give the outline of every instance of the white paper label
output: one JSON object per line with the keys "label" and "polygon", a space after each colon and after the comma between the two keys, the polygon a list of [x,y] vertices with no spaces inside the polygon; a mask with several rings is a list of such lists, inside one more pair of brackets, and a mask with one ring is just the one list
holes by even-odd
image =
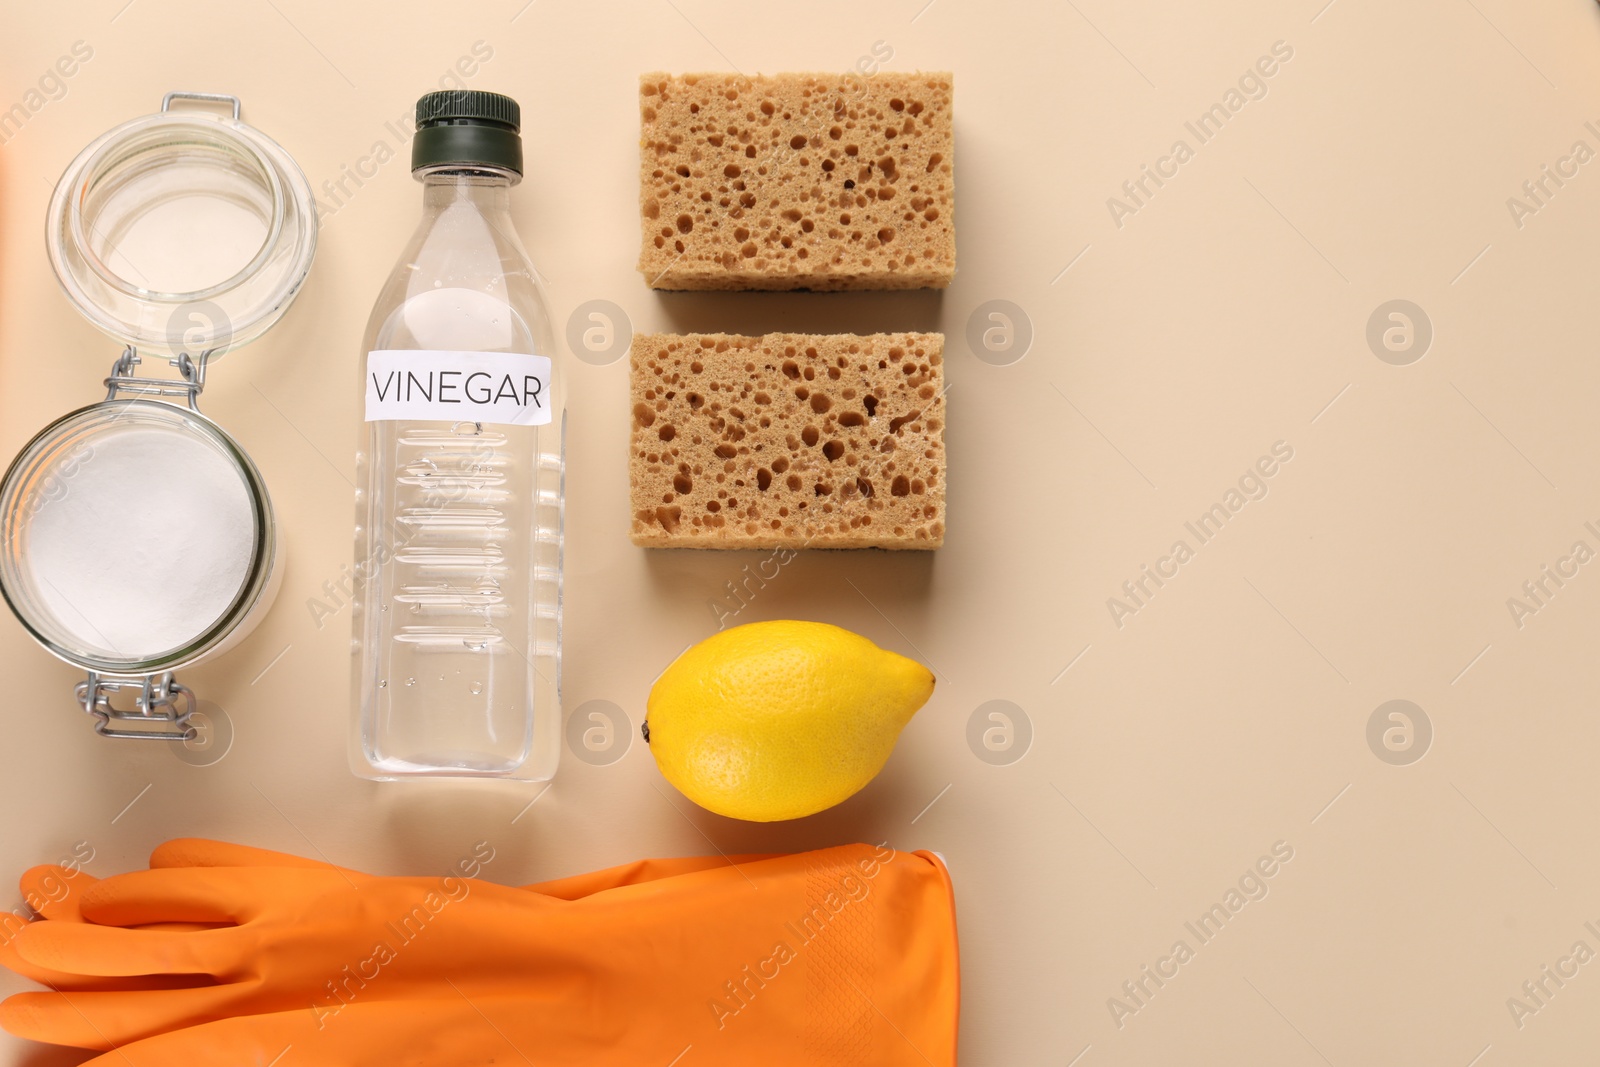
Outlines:
{"label": "white paper label", "polygon": [[440,350],[379,350],[370,352],[367,359],[365,421],[403,420],[469,422],[508,425],[543,425],[551,422],[550,397],[552,365],[549,357],[529,354]]}

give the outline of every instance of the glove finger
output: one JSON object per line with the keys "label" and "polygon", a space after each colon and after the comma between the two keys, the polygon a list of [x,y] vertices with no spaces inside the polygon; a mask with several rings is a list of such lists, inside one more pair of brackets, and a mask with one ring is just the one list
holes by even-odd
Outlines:
{"label": "glove finger", "polygon": [[126,977],[171,974],[224,974],[235,970],[246,950],[239,941],[237,927],[184,931],[132,929],[86,923],[54,923],[46,921],[29,925],[13,937],[12,946],[23,961],[38,967],[85,976]]}
{"label": "glove finger", "polygon": [[29,907],[46,919],[66,921],[82,921],[77,908],[83,890],[96,884],[98,879],[80,870],[75,870],[52,864],[33,867],[24,872],[19,881],[20,890]]}
{"label": "glove finger", "polygon": [[193,867],[259,867],[330,868],[334,866],[318,859],[310,859],[286,853],[200,838],[178,838],[161,844],[153,851],[150,861],[150,868]]}
{"label": "glove finger", "polygon": [[[8,925],[0,924],[0,966],[34,982],[56,991],[69,991],[83,989],[107,990],[176,987],[194,982],[192,978],[185,976],[146,976],[127,978],[113,978],[72,974],[33,964],[22,958],[13,945],[15,934],[29,924]],[[74,917],[37,921],[81,922],[74,906]]]}
{"label": "glove finger", "polygon": [[0,966],[27,979],[55,990],[95,987],[109,979],[73,975],[38,966],[26,961],[16,952],[12,937],[0,941]]}
{"label": "glove finger", "polygon": [[[318,1067],[327,1061],[316,1058],[314,1025],[308,1026],[303,1022],[308,1013],[304,1011],[279,1015],[241,1016],[160,1034],[119,1046],[87,1061],[81,1067],[191,1067],[195,1064],[276,1064],[297,1041],[308,1048],[307,1055],[295,1050],[291,1061],[298,1067]],[[354,1061],[341,1067],[358,1067]]]}
{"label": "glove finger", "polygon": [[346,1004],[335,1014],[320,1015],[307,1009],[231,1017],[161,1034],[124,1045],[88,1061],[83,1067],[184,1067],[209,1063],[293,1064],[297,1067],[393,1067],[397,1064],[444,1064],[533,1063],[537,1048],[509,1024],[526,1004],[519,1000],[474,1000],[471,1005],[437,998],[421,1001],[384,1001]]}
{"label": "glove finger", "polygon": [[[448,1063],[483,1062],[448,1057],[435,1060],[373,1058],[393,1054],[392,1041],[368,1033],[366,1044],[378,1046],[371,1050],[350,1040],[358,1035],[321,1034],[315,1015],[302,1008],[294,1011],[235,1016],[158,1034],[121,1045],[87,1061],[82,1067],[191,1067],[196,1064],[289,1064],[301,1067],[389,1067],[396,1063]],[[395,1013],[398,1020],[416,1025],[416,1006],[409,1006],[410,1012]]]}
{"label": "glove finger", "polygon": [[[30,907],[45,920],[61,922],[86,922],[80,908],[83,894],[103,881],[80,871],[75,873],[65,868],[46,865],[26,871],[21,879],[21,888]],[[148,924],[151,928],[177,930],[210,928],[215,922],[208,920],[204,922],[161,922]],[[4,916],[0,916],[0,946],[8,940],[9,932],[21,927],[10,924]]]}
{"label": "glove finger", "polygon": [[127,927],[153,923],[240,923],[250,918],[265,895],[262,890],[278,881],[272,872],[257,872],[238,869],[170,868],[131,872],[106,879],[79,894],[78,907],[84,919],[92,923]]}
{"label": "glove finger", "polygon": [[181,976],[161,976],[166,987],[140,990],[106,990],[32,992],[13,995],[0,1003],[0,1026],[15,1036],[36,1041],[88,1049],[108,1050],[159,1034],[225,1018],[244,1008],[250,987],[238,984],[195,986],[176,985]]}
{"label": "glove finger", "polygon": [[0,948],[0,965],[13,972],[54,992],[97,991],[126,991],[167,988],[184,988],[192,986],[197,980],[197,975],[156,975],[129,977],[86,976],[57,971],[34,965],[22,959],[8,948]]}

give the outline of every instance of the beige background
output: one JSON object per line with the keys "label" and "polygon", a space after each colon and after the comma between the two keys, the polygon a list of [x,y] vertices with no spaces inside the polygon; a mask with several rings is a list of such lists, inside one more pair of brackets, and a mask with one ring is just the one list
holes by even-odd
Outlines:
{"label": "beige background", "polygon": [[[95,874],[126,869],[170,835],[217,835],[389,872],[435,869],[490,839],[495,880],[526,881],[656,854],[804,848],[857,839],[942,850],[955,873],[964,964],[963,1059],[967,1064],[1546,1064],[1577,1061],[1600,1045],[1600,961],[1587,964],[1518,1028],[1506,1001],[1600,925],[1595,628],[1600,619],[1600,564],[1587,565],[1519,628],[1506,603],[1598,521],[1594,297],[1600,162],[1588,163],[1518,228],[1506,200],[1582,141],[1600,150],[1600,9],[1584,0],[1534,5],[1495,0],[980,3],[958,0],[747,5],[696,0],[462,5],[101,0],[13,7],[0,38],[0,105],[18,100],[79,39],[95,54],[0,152],[0,452],[9,457],[47,418],[95,398],[116,346],[87,327],[55,289],[41,241],[50,186],[80,146],[178,88],[232,92],[320,186],[394,136],[384,128],[481,40],[494,54],[467,83],[521,99],[529,165],[515,208],[561,323],[586,300],[614,301],[640,329],[942,329],[949,336],[950,541],[938,555],[810,554],[793,563],[738,617],[832,620],[933,665],[941,683],[876,782],[837,810],[792,825],[748,826],[701,813],[663,783],[639,740],[610,766],[567,758],[552,788],[503,784],[366,784],[345,770],[347,613],[318,630],[306,603],[349,559],[358,341],[368,309],[418,211],[418,189],[394,161],[326,218],[305,293],[271,336],[218,365],[203,407],[244,442],[271,484],[291,562],[277,607],[242,648],[184,678],[232,720],[233,748],[214,766],[187,765],[164,747],[97,740],[69,697],[74,677],[0,617],[0,667],[7,681],[0,876],[91,843]],[[882,41],[890,69],[956,72],[959,278],[944,294],[656,296],[636,277],[636,74],[645,69],[848,69]],[[625,361],[596,367],[570,358],[567,707],[612,700],[637,724],[651,678],[685,645],[715,629],[711,600],[761,554],[648,555],[627,543]],[[1279,440],[1294,458],[1121,629],[1106,605]],[[1278,40],[1294,50],[1254,99],[1119,228],[1106,201],[1157,159]],[[1397,297],[1420,304],[1435,329],[1431,348],[1407,367],[1379,361],[1364,338],[1369,315]],[[970,317],[990,299],[1013,301],[1031,322],[1032,348],[1009,366],[980,360],[964,341]],[[1397,767],[1368,748],[1368,717],[1391,698],[1416,702],[1433,726],[1426,758]],[[1034,736],[1022,759],[995,766],[968,747],[968,720],[992,699],[1020,707]],[[1208,945],[1185,930],[1280,840],[1294,855]],[[1119,1029],[1107,1001],[1182,938],[1195,956]],[[75,1062],[5,1042],[5,1062]]]}

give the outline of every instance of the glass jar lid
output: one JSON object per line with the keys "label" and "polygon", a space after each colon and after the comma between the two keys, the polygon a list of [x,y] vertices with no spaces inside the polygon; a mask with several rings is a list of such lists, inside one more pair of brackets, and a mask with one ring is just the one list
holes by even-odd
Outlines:
{"label": "glass jar lid", "polygon": [[[315,204],[308,181],[293,159],[270,138],[239,120],[239,99],[211,94],[168,93],[160,112],[126,122],[93,141],[68,167],[53,192],[45,240],[52,266],[69,300],[97,327],[126,346],[172,353],[217,353],[255,339],[283,315],[309,271],[316,243]],[[176,100],[231,104],[231,116],[193,109],[171,110]]]}
{"label": "glass jar lid", "polygon": [[190,663],[226,639],[268,587],[275,549],[270,501],[257,469],[226,433],[196,411],[155,399],[108,400],[70,413],[43,429],[18,455],[0,486],[0,592],[32,635],[56,656],[82,668],[118,675],[168,670]]}

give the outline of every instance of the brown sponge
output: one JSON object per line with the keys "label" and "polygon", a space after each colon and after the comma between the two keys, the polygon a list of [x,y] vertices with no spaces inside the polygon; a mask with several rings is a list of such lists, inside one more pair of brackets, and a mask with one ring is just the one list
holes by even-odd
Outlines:
{"label": "brown sponge", "polygon": [[641,180],[642,248],[638,267],[652,288],[691,290],[818,290],[943,288],[955,272],[952,77],[950,73],[878,74],[787,74],[750,78],[735,74],[643,75],[641,79]]}
{"label": "brown sponge", "polygon": [[708,548],[849,548],[934,549],[943,543],[945,510],[943,338],[940,334],[904,333],[868,335],[638,335],[632,340],[630,470],[633,542],[641,546]]}

